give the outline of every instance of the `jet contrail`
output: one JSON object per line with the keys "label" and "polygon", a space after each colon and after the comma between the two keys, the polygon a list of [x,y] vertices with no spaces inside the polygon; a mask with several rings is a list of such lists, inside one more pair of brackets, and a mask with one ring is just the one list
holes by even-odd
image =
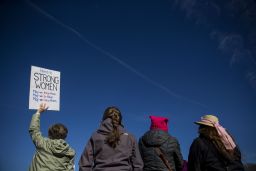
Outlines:
{"label": "jet contrail", "polygon": [[176,93],[175,93],[166,87],[159,83],[153,80],[130,65],[125,62],[119,58],[113,55],[109,52],[103,49],[90,41],[85,37],[78,31],[70,26],[64,23],[41,8],[34,3],[28,0],[25,1],[30,5],[30,6],[43,15],[49,19],[53,21],[57,24],[61,26],[74,34],[83,41],[83,42],[97,50],[110,58],[124,67],[138,76],[144,80],[148,82],[154,86],[159,88],[166,92],[168,94],[179,99],[186,101],[190,103],[198,105],[202,107],[207,108],[207,106],[206,105],[178,94]]}

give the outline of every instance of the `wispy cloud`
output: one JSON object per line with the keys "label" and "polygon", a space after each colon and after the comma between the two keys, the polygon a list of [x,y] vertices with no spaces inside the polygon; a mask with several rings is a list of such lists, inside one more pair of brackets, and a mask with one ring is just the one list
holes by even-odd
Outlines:
{"label": "wispy cloud", "polygon": [[247,76],[247,78],[252,86],[256,89],[256,74],[255,70],[253,71],[248,71]]}
{"label": "wispy cloud", "polygon": [[[256,88],[256,79],[251,74],[256,72],[256,0],[232,0],[228,1],[206,0],[205,1],[199,0],[176,0],[175,5],[179,7],[181,11],[185,12],[187,18],[204,27],[209,29],[209,34],[211,38],[217,42],[217,49],[226,55],[230,57],[230,66],[233,67],[236,65],[243,65],[243,71],[245,75],[252,87]],[[225,22],[234,26],[228,29],[226,24],[225,26]]]}
{"label": "wispy cloud", "polygon": [[[218,49],[222,52],[229,56],[230,56],[230,66],[232,66],[235,64],[243,63],[243,60],[248,60],[248,61],[253,59],[251,55],[251,51],[245,48],[244,40],[243,36],[242,36],[238,34],[223,34],[219,32],[215,31],[213,31],[210,33],[210,37],[218,42]],[[250,61],[253,62],[255,61]]]}
{"label": "wispy cloud", "polygon": [[205,0],[201,1],[197,0],[176,0],[174,5],[178,7],[183,11],[185,12],[187,18],[191,20],[194,20],[196,24],[200,24],[202,25],[209,26],[213,24],[212,22],[209,22],[209,18],[213,19],[212,20],[217,17],[220,16],[221,12],[221,9],[214,1],[210,0]]}
{"label": "wispy cloud", "polygon": [[179,94],[172,91],[168,88],[160,83],[152,79],[135,68],[130,65],[120,58],[110,53],[94,43],[90,41],[82,34],[76,29],[61,21],[52,15],[48,12],[44,10],[34,3],[28,0],[26,0],[26,3],[30,5],[33,9],[40,13],[52,21],[74,34],[86,44],[90,46],[96,50],[100,52],[111,59],[130,71],[142,79],[146,81],[152,85],[160,89],[169,95],[178,99],[206,108],[207,107],[206,105],[195,100],[189,98],[185,96]]}

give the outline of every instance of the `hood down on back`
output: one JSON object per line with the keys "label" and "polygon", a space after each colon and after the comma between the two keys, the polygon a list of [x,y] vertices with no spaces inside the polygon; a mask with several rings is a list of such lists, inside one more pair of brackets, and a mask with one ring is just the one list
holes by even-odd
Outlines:
{"label": "hood down on back", "polygon": [[66,143],[66,141],[62,139],[57,139],[59,140],[52,140],[51,146],[50,149],[52,152],[54,156],[63,157],[61,156],[71,157],[71,158],[75,155],[75,151],[72,149],[70,147],[68,143]]}
{"label": "hood down on back", "polygon": [[[104,134],[102,135],[107,135],[113,131],[112,120],[109,118],[108,118],[103,121],[102,122],[99,128],[98,127],[97,133]],[[121,134],[125,132],[124,128],[123,127],[119,125],[118,127],[119,131]]]}
{"label": "hood down on back", "polygon": [[74,169],[74,160],[75,152],[65,141],[65,140],[60,139],[56,140],[48,139],[48,138],[45,140],[46,144],[46,148],[42,148],[38,149],[35,155],[31,165],[30,167],[30,171],[42,170],[44,171],[49,170],[53,170],[53,169],[57,171],[60,170],[73,171]]}

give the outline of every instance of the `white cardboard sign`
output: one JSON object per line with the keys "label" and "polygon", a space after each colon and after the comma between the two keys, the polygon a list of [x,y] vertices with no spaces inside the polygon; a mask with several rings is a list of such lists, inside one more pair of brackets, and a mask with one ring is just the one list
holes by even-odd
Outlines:
{"label": "white cardboard sign", "polygon": [[38,109],[39,105],[42,103],[46,103],[49,108],[48,109],[48,110],[52,110],[59,111],[60,109],[60,72],[39,67],[33,66],[31,66],[30,88],[29,101],[29,109]]}

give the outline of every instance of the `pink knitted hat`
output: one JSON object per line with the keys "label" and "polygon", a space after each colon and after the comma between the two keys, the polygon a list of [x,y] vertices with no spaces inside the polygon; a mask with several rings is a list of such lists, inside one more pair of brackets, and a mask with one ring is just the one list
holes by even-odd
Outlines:
{"label": "pink knitted hat", "polygon": [[168,131],[168,118],[156,116],[149,116],[151,120],[151,123],[150,130],[155,129],[159,129],[164,131]]}

